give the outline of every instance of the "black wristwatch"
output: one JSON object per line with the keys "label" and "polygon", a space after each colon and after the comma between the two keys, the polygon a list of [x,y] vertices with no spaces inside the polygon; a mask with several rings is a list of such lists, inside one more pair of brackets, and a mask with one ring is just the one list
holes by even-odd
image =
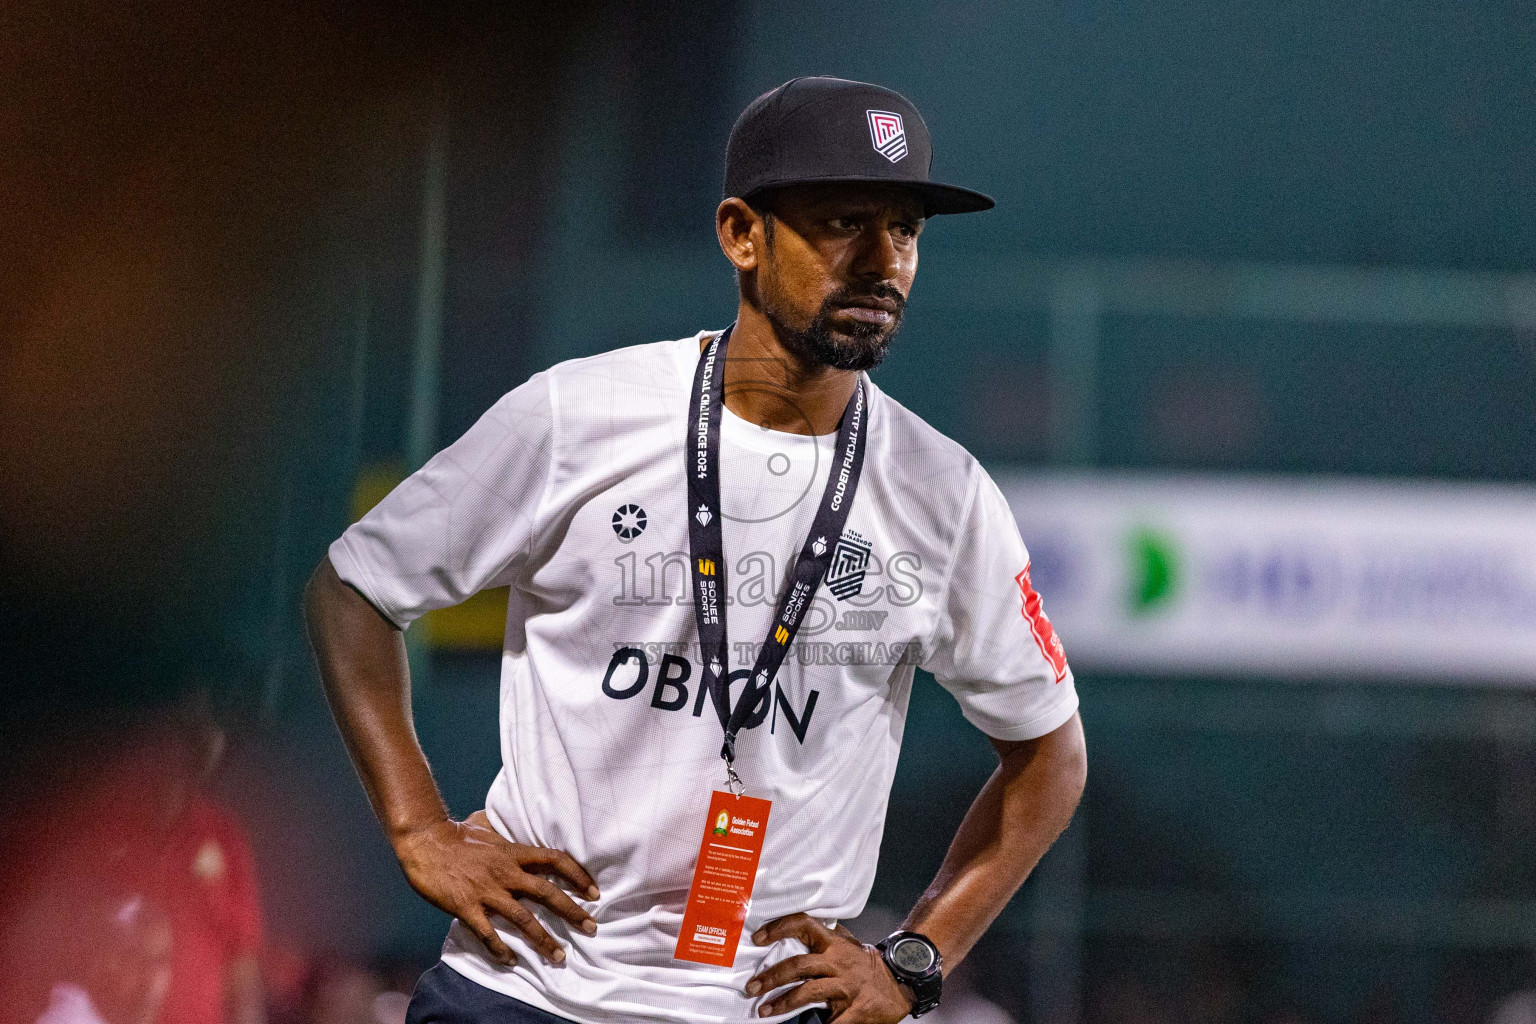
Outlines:
{"label": "black wristwatch", "polygon": [[876,945],[886,965],[898,983],[905,985],[912,991],[915,1001],[911,1014],[914,1019],[937,1007],[940,1003],[942,983],[942,958],[938,949],[927,937],[915,932],[902,930],[894,933]]}

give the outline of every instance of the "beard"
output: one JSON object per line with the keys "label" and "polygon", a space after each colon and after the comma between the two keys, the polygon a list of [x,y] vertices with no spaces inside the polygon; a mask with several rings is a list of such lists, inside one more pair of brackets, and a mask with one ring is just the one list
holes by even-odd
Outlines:
{"label": "beard", "polygon": [[[858,371],[873,369],[882,361],[900,325],[906,298],[896,289],[886,284],[877,284],[865,289],[842,288],[824,300],[810,324],[801,330],[791,326],[777,305],[764,296],[763,311],[781,342],[795,356],[811,365]],[[851,328],[833,327],[832,319],[841,308],[861,298],[878,298],[894,303],[896,308],[890,322],[884,325],[854,321]]]}

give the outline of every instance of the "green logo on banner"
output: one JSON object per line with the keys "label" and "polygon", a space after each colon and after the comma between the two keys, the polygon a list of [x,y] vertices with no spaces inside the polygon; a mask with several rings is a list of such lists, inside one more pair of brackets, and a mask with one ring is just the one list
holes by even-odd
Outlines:
{"label": "green logo on banner", "polygon": [[1148,614],[1169,603],[1175,596],[1180,583],[1176,546],[1170,538],[1147,528],[1138,528],[1128,538],[1127,549],[1130,563],[1128,601],[1129,610],[1134,614]]}

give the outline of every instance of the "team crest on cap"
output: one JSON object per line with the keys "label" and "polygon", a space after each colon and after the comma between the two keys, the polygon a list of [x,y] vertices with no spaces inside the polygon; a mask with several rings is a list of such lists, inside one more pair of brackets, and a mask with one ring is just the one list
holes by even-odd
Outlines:
{"label": "team crest on cap", "polygon": [[898,162],[908,154],[907,139],[902,118],[899,113],[868,109],[867,113],[873,148],[892,163]]}

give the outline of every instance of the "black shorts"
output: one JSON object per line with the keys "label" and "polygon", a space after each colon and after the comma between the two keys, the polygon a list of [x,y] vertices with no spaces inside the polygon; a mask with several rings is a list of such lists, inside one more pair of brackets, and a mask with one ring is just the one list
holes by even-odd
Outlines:
{"label": "black shorts", "polygon": [[[420,977],[409,1005],[406,1024],[574,1024],[569,1020],[474,983],[440,961]],[[794,1024],[822,1024],[825,1018],[821,1009],[809,1009],[794,1020]]]}

